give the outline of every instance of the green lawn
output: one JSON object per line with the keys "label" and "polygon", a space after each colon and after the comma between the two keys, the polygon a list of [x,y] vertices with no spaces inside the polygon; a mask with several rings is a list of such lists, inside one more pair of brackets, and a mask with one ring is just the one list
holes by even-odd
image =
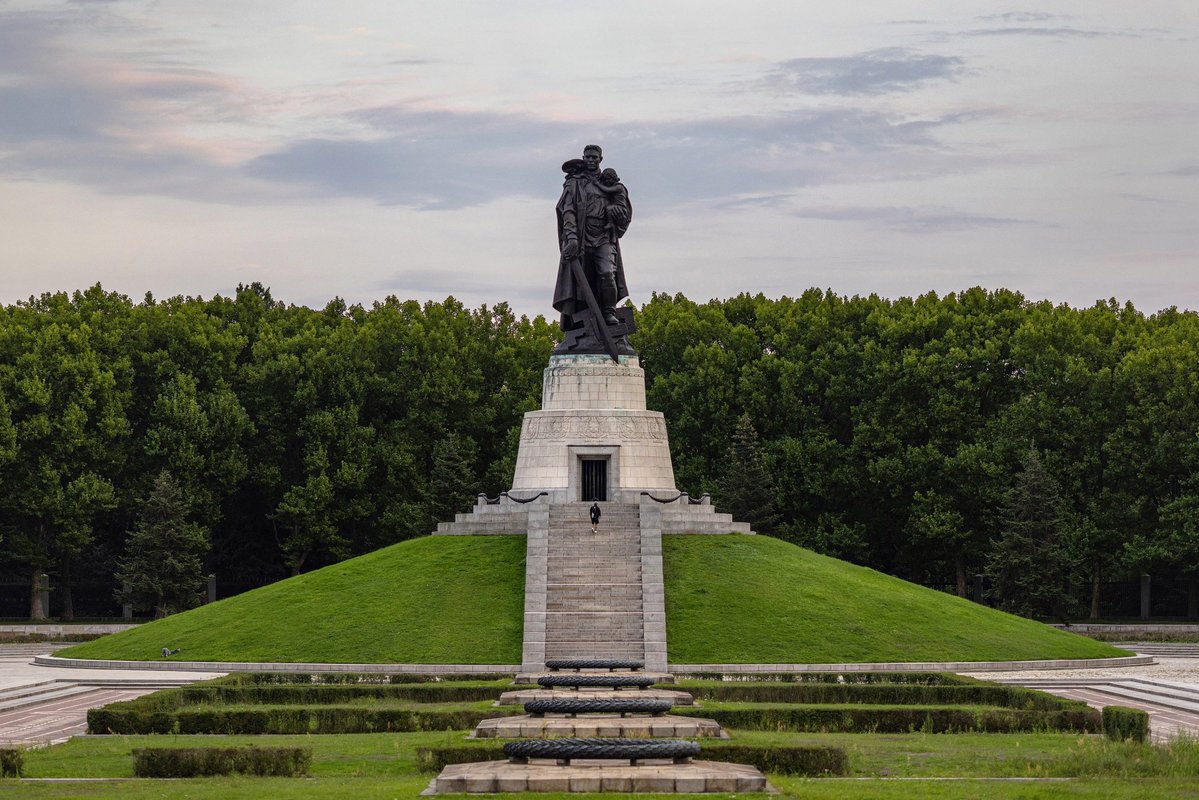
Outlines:
{"label": "green lawn", "polygon": [[[843,562],[765,536],[669,536],[663,537],[669,658],[674,663],[843,663],[899,661],[962,661],[1105,657],[1127,654],[1116,648]],[[158,660],[162,647],[182,648],[176,660],[444,664],[450,663],[515,664],[521,661],[525,539],[519,536],[444,537],[413,540],[162,620],[61,651],[62,656],[136,660]]]}
{"label": "green lawn", "polygon": [[[847,748],[852,774],[846,778],[804,779],[773,775],[770,779],[785,797],[822,798],[1012,798],[1196,798],[1199,744],[1184,741],[1171,747],[1112,743],[1101,738],[1053,734],[874,735],[757,733],[733,731],[736,743],[778,745],[824,744]],[[464,732],[322,736],[129,736],[85,738],[26,753],[26,775],[36,778],[129,778],[132,748],[148,746],[215,746],[246,745],[311,747],[314,755],[311,779],[225,778],[165,781],[127,780],[46,784],[0,779],[0,798],[163,798],[167,800],[245,798],[415,798],[433,776],[416,772],[415,749],[422,746],[460,746],[467,743]]]}
{"label": "green lawn", "polygon": [[1108,645],[835,559],[766,536],[700,536],[674,535],[664,537],[664,564],[669,660],[673,663],[839,663],[905,661],[971,661],[1109,657],[1129,654]]}
{"label": "green lawn", "polygon": [[525,543],[523,536],[433,536],[412,540],[120,633],[58,652],[58,656],[157,661],[164,646],[182,649],[176,660],[366,663],[515,664],[521,663]]}

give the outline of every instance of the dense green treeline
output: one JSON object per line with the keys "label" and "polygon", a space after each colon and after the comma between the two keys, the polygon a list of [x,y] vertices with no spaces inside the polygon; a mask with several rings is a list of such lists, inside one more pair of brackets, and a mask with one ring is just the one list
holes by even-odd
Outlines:
{"label": "dense green treeline", "polygon": [[1101,582],[1144,570],[1183,576],[1191,581],[1190,613],[1195,614],[1194,579],[1199,566],[1199,315],[1168,310],[1149,317],[1113,301],[1082,309],[1028,301],[1016,292],[974,289],[940,298],[932,293],[915,299],[846,298],[814,289],[793,300],[746,296],[698,305],[680,296],[655,296],[639,316],[638,346],[649,375],[649,404],[666,414],[680,487],[711,490],[720,502],[721,468],[741,414],[752,419],[775,491],[778,535],[815,549],[915,580],[965,589],[969,575],[987,574],[994,599],[1015,611],[1098,615]]}
{"label": "dense green treeline", "polygon": [[[848,298],[815,290],[793,299],[743,296],[699,305],[681,296],[655,296],[639,313],[635,343],[646,371],[650,407],[665,412],[680,489],[713,492],[719,505],[748,514],[783,538],[918,581],[965,587],[970,575],[985,572],[998,602],[1024,613],[1086,613],[1104,581],[1145,570],[1195,577],[1199,548],[1199,316],[1170,310],[1149,316],[1111,301],[1084,310],[1028,301],[1015,292],[976,290],[908,299]],[[510,482],[522,415],[539,404],[541,374],[558,331],[543,319],[516,318],[505,304],[472,310],[453,300],[422,305],[390,298],[367,309],[335,300],[322,310],[283,305],[257,284],[228,297],[134,301],[100,289],[43,296],[2,309],[0,332],[0,570],[34,581],[45,571],[54,578],[56,615],[70,615],[72,584],[107,582],[111,596],[125,545],[164,470],[177,483],[186,519],[212,533],[205,569],[222,575],[283,576],[424,533],[482,491],[494,494]],[[37,592],[30,592],[33,617],[43,613]]]}
{"label": "dense green treeline", "polygon": [[[133,301],[97,287],[71,295],[49,294],[4,308],[0,327],[0,570],[27,575],[32,590],[42,572],[55,579],[55,615],[72,613],[72,584],[86,576],[112,578],[126,538],[157,477],[166,469],[181,489],[188,518],[213,532],[208,567],[224,577],[282,576],[428,532],[449,507],[469,507],[476,491],[502,489],[510,478],[521,415],[539,404],[541,373],[553,344],[553,329],[542,319],[515,318],[505,304],[471,311],[452,299],[436,305],[387,299],[368,310],[335,300],[321,311],[278,303],[260,286],[241,287],[234,298]],[[37,591],[31,591],[31,617],[43,615]]]}

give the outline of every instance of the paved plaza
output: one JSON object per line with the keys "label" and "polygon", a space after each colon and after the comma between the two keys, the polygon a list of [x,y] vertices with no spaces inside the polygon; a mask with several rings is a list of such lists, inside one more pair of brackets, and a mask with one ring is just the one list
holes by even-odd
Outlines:
{"label": "paved plaza", "polygon": [[[33,651],[27,646],[0,646],[0,744],[45,744],[63,741],[86,730],[86,710],[120,700],[130,699],[161,689],[216,677],[224,673],[117,669],[81,669],[43,666],[33,663]],[[1110,669],[971,672],[970,676],[1036,688],[1062,696],[1082,700],[1097,708],[1113,704],[1144,709],[1150,714],[1152,735],[1155,741],[1165,741],[1181,732],[1199,736],[1199,658],[1165,655],[1156,650],[1156,664]]]}
{"label": "paved plaza", "polygon": [[113,702],[131,699],[162,689],[217,677],[224,673],[208,672],[165,672],[154,670],[105,670],[46,667],[33,664],[33,647],[0,645],[0,746],[13,744],[30,745],[57,743],[86,732],[86,710]]}

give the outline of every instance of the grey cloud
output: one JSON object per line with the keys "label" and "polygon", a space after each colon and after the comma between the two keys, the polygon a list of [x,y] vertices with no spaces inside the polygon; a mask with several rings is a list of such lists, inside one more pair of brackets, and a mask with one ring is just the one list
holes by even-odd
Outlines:
{"label": "grey cloud", "polygon": [[887,48],[844,57],[812,58],[798,58],[779,63],[763,82],[771,88],[817,94],[852,95],[876,95],[891,92],[912,90],[929,81],[952,79],[961,74],[964,68],[964,59],[952,56],[924,54],[902,48]]}
{"label": "grey cloud", "polygon": [[1199,165],[1182,165],[1175,169],[1169,171],[1165,174],[1176,176],[1185,177],[1194,177],[1199,176]]}
{"label": "grey cloud", "polygon": [[[978,163],[941,143],[938,132],[959,122],[959,116],[913,121],[866,109],[832,108],[666,122],[643,120],[607,126],[542,119],[533,115],[431,111],[404,105],[362,109],[340,118],[368,131],[358,137],[315,137],[282,143],[270,152],[240,164],[219,163],[204,150],[188,148],[161,111],[180,105],[206,109],[210,119],[236,118],[247,99],[219,76],[188,68],[185,63],[153,61],[153,72],[124,73],[73,69],[74,61],[58,42],[61,21],[0,13],[0,49],[0,68],[14,69],[22,81],[0,85],[0,141],[14,145],[0,160],[0,173],[80,182],[106,192],[151,194],[234,204],[257,198],[287,199],[344,196],[422,208],[457,208],[483,204],[507,196],[554,196],[562,182],[558,164],[579,154],[584,143],[597,140],[608,148],[607,164],[637,177],[632,190],[639,214],[694,201],[708,202],[728,197],[787,193],[796,187],[835,182],[913,178],[971,170]],[[868,60],[906,63],[908,70],[886,80],[909,84],[956,68],[944,62],[898,50],[887,57],[867,54]],[[843,71],[823,80],[873,90],[881,85],[879,77]]]}
{"label": "grey cloud", "polygon": [[905,207],[901,206],[871,207],[813,207],[798,209],[791,212],[793,216],[805,219],[874,223],[895,229],[913,233],[942,233],[988,227],[1033,224],[1030,220],[984,215],[938,206]]}
{"label": "grey cloud", "polygon": [[1007,12],[995,14],[985,15],[977,17],[978,20],[988,21],[997,20],[1010,23],[1023,22],[1042,22],[1057,18],[1057,15],[1046,12]]}
{"label": "grey cloud", "polygon": [[47,138],[72,140],[101,138],[100,128],[112,119],[110,106],[102,94],[80,85],[49,83],[0,87],[0,141],[18,141]]}
{"label": "grey cloud", "polygon": [[1129,38],[1138,38],[1142,34],[1128,30],[1116,31],[1108,31],[1070,27],[1047,27],[1010,26],[1006,27],[974,29],[962,31],[959,35],[970,37],[1009,36],[1023,36],[1057,38],[1102,38],[1106,37]]}
{"label": "grey cloud", "polygon": [[297,142],[247,163],[244,174],[257,179],[301,185],[312,193],[367,197],[383,203],[448,208],[476,205],[507,195],[543,196],[560,184],[559,162],[577,155],[583,144],[595,140],[606,147],[606,163],[638,176],[635,202],[643,212],[664,204],[723,197],[733,194],[787,191],[791,187],[847,178],[862,179],[953,171],[933,132],[953,120],[909,122],[858,109],[791,112],[768,117],[747,116],[667,123],[637,122],[606,130],[579,123],[549,122],[526,116],[480,113],[424,112],[395,107],[361,112],[357,117],[370,121],[380,135],[367,140],[311,139]]}

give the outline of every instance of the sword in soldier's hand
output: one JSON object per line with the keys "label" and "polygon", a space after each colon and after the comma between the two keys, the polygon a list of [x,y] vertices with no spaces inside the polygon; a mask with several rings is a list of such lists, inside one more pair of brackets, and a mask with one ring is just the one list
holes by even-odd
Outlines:
{"label": "sword in soldier's hand", "polygon": [[582,293],[593,322],[596,331],[599,335],[607,352],[615,362],[619,363],[619,356],[615,341],[609,328],[605,321],[589,282],[584,273],[583,266],[582,247],[578,257],[570,259],[570,267],[576,283]]}

